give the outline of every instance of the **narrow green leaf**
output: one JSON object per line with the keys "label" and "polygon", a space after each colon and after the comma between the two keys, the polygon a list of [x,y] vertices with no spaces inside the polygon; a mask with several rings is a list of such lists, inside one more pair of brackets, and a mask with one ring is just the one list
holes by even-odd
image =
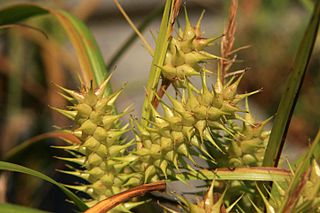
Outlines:
{"label": "narrow green leaf", "polygon": [[0,161],[0,170],[2,170],[16,172],[27,174],[32,176],[37,177],[44,180],[49,182],[55,185],[61,189],[71,201],[73,201],[75,205],[79,208],[80,211],[83,211],[87,209],[88,208],[84,202],[77,196],[63,185],[57,182],[51,178],[39,172],[26,167],[25,167],[15,164],[2,161]]}
{"label": "narrow green leaf", "polygon": [[270,167],[271,168],[265,167],[252,167],[250,168],[236,168],[233,170],[228,169],[206,170],[199,170],[194,173],[184,174],[177,174],[178,177],[182,179],[195,180],[193,179],[210,180],[237,180],[260,181],[286,181],[291,175],[290,171],[282,169]]}
{"label": "narrow green leaf", "polygon": [[[57,18],[64,28],[68,35],[77,53],[79,63],[84,72],[88,72],[87,75],[91,77],[87,80],[93,80],[91,76],[94,75],[95,83],[99,84],[102,83],[106,76],[106,69],[102,54],[92,34],[82,21],[74,16],[64,11],[60,10],[56,10],[50,9],[49,12]],[[90,82],[86,82],[88,86]]]}
{"label": "narrow green leaf", "polygon": [[[73,46],[76,51],[77,56],[81,69],[81,75],[83,81],[86,85],[90,85],[90,81],[94,79],[94,83],[99,84],[103,81],[106,76],[107,72],[103,58],[100,50],[97,45],[96,41],[93,36],[89,29],[84,25],[84,23],[77,18],[66,12],[58,9],[54,9],[48,8],[34,4],[15,4],[17,5],[8,6],[0,9],[0,26],[3,25],[13,24],[35,16],[46,14],[51,14],[56,17],[59,22],[63,27],[67,34]],[[109,85],[107,93],[112,91]]]}
{"label": "narrow green leaf", "polygon": [[48,213],[47,211],[43,211],[35,209],[28,207],[26,207],[14,204],[6,203],[1,203],[0,206],[0,212],[3,213],[35,213]]}
{"label": "narrow green leaf", "polygon": [[27,150],[35,144],[41,141],[46,139],[51,138],[61,139],[65,141],[68,141],[69,143],[78,144],[80,143],[79,139],[73,135],[73,134],[60,131],[54,131],[52,132],[44,133],[33,137],[25,141],[14,147],[4,154],[4,158],[3,156],[4,161],[8,161],[10,162],[18,160],[19,158],[22,159],[21,157],[24,153]]}
{"label": "narrow green leaf", "polygon": [[154,55],[150,70],[149,79],[147,83],[146,90],[146,97],[144,101],[142,112],[142,123],[146,124],[149,119],[150,115],[150,104],[154,97],[155,92],[160,78],[161,70],[159,67],[163,64],[165,57],[169,41],[169,37],[171,32],[171,21],[173,16],[173,12],[174,0],[167,0],[165,6],[161,23],[159,34],[157,39],[156,44]]}
{"label": "narrow green leaf", "polygon": [[288,80],[285,92],[282,96],[275,118],[274,124],[271,133],[268,145],[265,154],[264,159],[263,166],[277,166],[282,150],[285,140],[286,135],[296,102],[298,98],[300,89],[302,84],[309,60],[313,49],[319,26],[320,16],[320,1],[316,1],[313,14],[299,48],[296,57],[294,64],[293,69]]}
{"label": "narrow green leaf", "polygon": [[[101,52],[92,34],[82,21],[81,21],[67,12],[57,9],[48,8],[34,4],[16,4],[0,8],[0,28],[7,28],[13,26],[22,26],[24,25],[16,25],[16,23],[36,16],[47,14],[52,14],[62,26],[66,32],[76,52],[81,69],[81,74],[83,83],[89,86],[92,79],[95,84],[100,84],[105,78],[107,72]],[[33,143],[26,143],[11,151],[7,157],[11,160],[22,150],[23,150]],[[111,93],[111,87],[109,84],[106,91],[107,95]],[[33,29],[31,26],[24,26],[27,27]],[[39,29],[35,29],[41,32]]]}

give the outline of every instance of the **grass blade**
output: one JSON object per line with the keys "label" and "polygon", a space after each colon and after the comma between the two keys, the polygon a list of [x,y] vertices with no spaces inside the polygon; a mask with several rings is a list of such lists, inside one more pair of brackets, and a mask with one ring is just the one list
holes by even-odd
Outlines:
{"label": "grass blade", "polygon": [[[50,13],[56,17],[64,28],[68,35],[77,53],[79,63],[83,72],[86,72],[89,79],[85,83],[90,86],[90,80],[94,80],[98,84],[102,83],[106,76],[106,69],[102,54],[92,34],[82,21],[68,13],[64,11],[60,10],[54,10],[50,9]],[[93,74],[94,79],[92,77]]]}
{"label": "grass blade", "polygon": [[5,7],[0,9],[0,25],[6,25],[15,23],[34,16],[47,14],[48,13],[47,9],[33,5],[34,4],[20,4],[18,5],[14,5]]}
{"label": "grass blade", "polygon": [[228,169],[220,168],[216,170],[201,170],[197,171],[193,174],[177,174],[181,179],[185,179],[187,177],[188,180],[200,179],[205,180],[237,180],[260,181],[284,181],[291,177],[291,172],[287,170],[283,169],[276,168],[270,167],[271,168],[265,167],[251,167],[249,168],[236,168],[233,170]]}
{"label": "grass blade", "polygon": [[30,175],[36,177],[51,183],[55,185],[61,189],[71,201],[73,201],[75,205],[79,208],[80,211],[83,211],[87,209],[88,208],[85,203],[83,203],[81,199],[63,185],[57,182],[51,178],[40,172],[33,170],[29,168],[25,167],[15,164],[2,161],[0,161],[0,170],[10,171],[13,172],[17,172]]}
{"label": "grass blade", "polygon": [[172,28],[171,22],[173,19],[173,15],[174,0],[167,0],[165,6],[161,23],[159,34],[156,42],[156,46],[152,63],[146,88],[146,97],[144,101],[142,112],[142,124],[146,124],[149,119],[150,113],[150,106],[154,96],[160,78],[161,70],[159,67],[163,64],[165,57],[169,41],[169,37],[171,33],[171,26]]}
{"label": "grass blade", "polygon": [[[121,46],[117,52],[115,54],[110,60],[107,66],[107,70],[111,70],[121,57],[131,46],[138,37],[136,33],[134,31],[128,38]],[[161,7],[154,9],[143,21],[138,27],[138,30],[142,33],[146,28],[150,24],[159,16],[162,14],[163,8],[164,7]]]}
{"label": "grass blade", "polygon": [[6,203],[1,203],[0,206],[0,212],[5,213],[15,213],[19,212],[28,213],[49,213],[46,211],[42,211],[37,209],[29,208],[31,207],[26,207],[14,204]]}
{"label": "grass blade", "polygon": [[308,63],[310,59],[316,38],[319,26],[320,14],[320,0],[315,5],[313,14],[311,19],[309,23],[297,53],[293,68],[288,81],[285,92],[282,96],[275,118],[274,124],[271,133],[267,148],[265,154],[264,159],[263,166],[277,166],[282,150],[285,140],[286,135],[289,125],[299,93],[304,77],[307,67]]}
{"label": "grass blade", "polygon": [[[67,34],[73,46],[76,51],[77,56],[81,69],[81,76],[83,81],[86,85],[90,85],[90,81],[93,80],[95,84],[100,84],[106,76],[107,71],[105,65],[101,52],[92,34],[82,21],[68,13],[64,11],[57,9],[51,9],[36,5],[37,4],[15,4],[17,5],[8,6],[0,9],[0,26],[4,25],[13,24],[35,16],[47,14],[51,14],[56,17],[59,22],[63,27]],[[111,92],[111,88],[109,85],[109,90],[106,92]],[[16,14],[13,17],[12,14]]]}
{"label": "grass blade", "polygon": [[130,26],[139,37],[142,43],[145,47],[148,50],[149,54],[153,56],[154,52],[152,47],[151,46],[142,34],[137,28],[130,18],[126,13],[125,11],[120,4],[118,0],[114,0],[114,2],[116,5],[118,9],[122,14],[127,21]]}

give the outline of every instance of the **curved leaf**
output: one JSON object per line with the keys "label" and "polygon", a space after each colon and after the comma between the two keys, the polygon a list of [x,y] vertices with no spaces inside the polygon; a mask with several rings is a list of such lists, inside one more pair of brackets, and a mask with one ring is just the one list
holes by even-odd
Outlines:
{"label": "curved leaf", "polygon": [[2,170],[16,172],[27,174],[32,176],[40,178],[55,185],[61,189],[71,201],[73,201],[76,206],[82,211],[86,210],[88,208],[84,202],[77,196],[63,185],[57,182],[51,178],[39,172],[26,167],[25,167],[15,164],[2,161],[0,161],[0,170]]}
{"label": "curved leaf", "polygon": [[86,73],[89,78],[85,83],[88,85],[90,84],[89,80],[93,80],[92,75],[94,75],[94,79],[96,84],[102,83],[106,76],[106,69],[102,54],[92,34],[84,24],[81,20],[64,11],[60,10],[56,10],[50,9],[49,12],[57,18],[64,28],[68,35],[76,51],[78,56],[78,60],[80,64],[82,71]]}
{"label": "curved leaf", "polygon": [[[81,69],[81,75],[83,82],[87,85],[89,85],[91,80],[94,80],[94,83],[99,84],[103,81],[106,76],[107,71],[105,65],[101,52],[92,34],[82,21],[70,14],[64,11],[58,9],[54,9],[48,8],[34,4],[15,4],[17,5],[8,6],[0,9],[0,26],[3,25],[13,24],[35,16],[46,14],[51,14],[56,17],[59,22],[63,27],[67,34],[73,46],[76,51],[77,56]],[[109,85],[107,93],[108,91],[109,93],[111,89]]]}
{"label": "curved leaf", "polygon": [[8,6],[0,9],[0,25],[3,25],[12,24],[23,20],[34,16],[46,14],[48,13],[47,9],[42,8],[31,4],[20,4],[22,5],[18,5]]}
{"label": "curved leaf", "polygon": [[31,207],[26,207],[14,204],[6,203],[0,203],[0,212],[3,213],[19,213],[17,212],[26,213],[49,213],[46,211],[42,211],[37,209],[29,208]]}
{"label": "curved leaf", "polygon": [[[57,9],[48,8],[34,4],[16,4],[0,8],[0,28],[7,28],[10,26],[24,26],[22,25],[16,25],[16,23],[24,20],[30,18],[37,16],[46,14],[50,14],[54,16],[62,26],[66,32],[73,46],[76,51],[77,56],[81,69],[80,75],[82,78],[83,83],[89,86],[91,80],[94,80],[94,84],[100,84],[104,79],[107,72],[105,66],[103,58],[100,50],[92,34],[82,21],[68,13],[64,11]],[[109,84],[106,91],[107,94],[111,93],[111,87]],[[24,144],[26,145],[21,145],[18,149],[27,147],[30,143]],[[13,157],[12,152],[11,152],[9,157]],[[31,25],[26,27],[28,27],[32,29]],[[17,152],[17,149],[13,150]],[[43,32],[38,29],[38,31]]]}

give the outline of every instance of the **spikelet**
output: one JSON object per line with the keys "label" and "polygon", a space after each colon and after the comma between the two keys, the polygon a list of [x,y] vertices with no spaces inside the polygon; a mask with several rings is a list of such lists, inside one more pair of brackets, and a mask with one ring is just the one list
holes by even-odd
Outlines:
{"label": "spikelet", "polygon": [[[128,188],[130,184],[124,187],[124,183],[126,183],[129,177],[134,177],[133,173],[127,174],[125,170],[128,164],[136,159],[136,156],[126,155],[126,151],[128,147],[132,146],[132,142],[128,142],[122,139],[123,134],[128,131],[128,125],[120,126],[119,120],[124,114],[128,113],[129,108],[125,109],[122,113],[116,114],[113,109],[113,105],[115,101],[120,94],[122,89],[107,96],[105,96],[106,87],[110,78],[108,78],[95,90],[92,88],[83,88],[83,91],[80,93],[60,87],[67,98],[74,104],[67,110],[55,109],[59,112],[65,115],[73,120],[73,126],[71,131],[82,143],[78,145],[68,146],[67,149],[72,151],[74,158],[59,158],[66,161],[77,163],[80,165],[80,169],[74,169],[74,171],[60,171],[62,172],[80,177],[89,183],[79,186],[67,186],[83,192],[89,195],[91,199],[86,201],[89,207],[97,202],[120,192]],[[129,211],[123,204],[114,209],[114,212],[118,212]]]}
{"label": "spikelet", "polygon": [[184,85],[188,77],[200,74],[200,64],[208,60],[219,59],[219,57],[211,54],[205,51],[204,52],[204,48],[210,46],[216,38],[207,39],[203,37],[200,27],[201,23],[204,13],[202,13],[195,27],[191,25],[186,9],[185,8],[185,13],[186,23],[184,31],[180,29],[177,37],[172,37],[169,43],[169,47],[166,55],[164,65],[159,68],[161,68],[163,77],[171,81],[178,86]]}
{"label": "spikelet", "polygon": [[149,126],[143,126],[136,122],[137,130],[137,139],[140,149],[137,150],[137,155],[144,156],[148,156],[142,158],[145,166],[145,181],[157,181],[161,172],[165,178],[173,174],[175,169],[179,170],[182,165],[187,165],[186,159],[194,163],[193,154],[210,161],[215,161],[213,156],[209,155],[207,151],[204,143],[209,143],[218,151],[223,152],[220,146],[211,135],[211,130],[227,130],[224,119],[227,115],[231,120],[236,118],[235,113],[242,111],[237,105],[232,102],[236,99],[225,93],[230,93],[229,87],[233,87],[235,83],[221,89],[213,87],[213,91],[209,91],[204,80],[203,87],[198,93],[194,94],[190,87],[188,87],[188,96],[179,101],[169,95],[167,95],[171,103],[168,105],[163,102],[160,103],[165,114],[161,115],[151,106],[153,120],[149,121]]}
{"label": "spikelet", "polygon": [[271,118],[261,122],[256,122],[253,117],[251,113],[248,105],[248,101],[246,101],[246,111],[245,115],[243,119],[243,124],[241,128],[236,125],[233,126],[233,130],[235,133],[235,135],[231,137],[228,149],[228,157],[229,159],[228,166],[233,168],[238,167],[249,167],[262,166],[263,157],[268,140],[270,132],[264,130],[265,125],[269,122]]}
{"label": "spikelet", "polygon": [[242,196],[235,200],[231,204],[227,205],[224,201],[227,190],[226,188],[222,193],[219,193],[215,192],[214,188],[215,184],[215,180],[213,180],[208,190],[201,200],[195,204],[193,203],[181,196],[178,196],[179,200],[181,201],[182,205],[183,212],[194,213],[218,213],[227,212],[225,213],[233,212],[234,208],[242,197]]}
{"label": "spikelet", "polygon": [[[246,111],[243,118],[238,115],[236,115],[238,122],[234,122],[233,120],[228,120],[226,127],[229,131],[224,131],[221,133],[216,135],[216,140],[220,145],[223,150],[225,150],[225,153],[220,154],[210,148],[208,149],[210,154],[216,157],[216,167],[221,168],[252,167],[261,166],[265,150],[269,136],[269,131],[264,130],[265,126],[271,118],[261,122],[257,122],[253,117],[248,105],[248,100],[246,100]],[[236,200],[239,196],[244,195],[238,204],[246,212],[250,212],[252,205],[251,201],[256,201],[256,195],[258,192],[255,183],[250,181],[245,181],[235,180],[229,182],[229,190],[225,197],[226,200]],[[239,126],[239,121],[242,121],[242,126]]]}

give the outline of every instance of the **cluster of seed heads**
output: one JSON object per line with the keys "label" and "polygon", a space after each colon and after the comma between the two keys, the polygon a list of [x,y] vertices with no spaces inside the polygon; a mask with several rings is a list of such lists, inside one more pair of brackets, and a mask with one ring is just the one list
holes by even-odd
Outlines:
{"label": "cluster of seed heads", "polygon": [[[119,114],[114,113],[113,104],[123,89],[110,95],[104,95],[109,78],[96,89],[88,88],[78,92],[61,88],[67,94],[63,96],[74,104],[67,110],[57,109],[58,111],[72,119],[74,123],[71,133],[75,135],[81,142],[81,144],[62,147],[71,153],[73,158],[60,158],[78,164],[81,166],[63,172],[83,178],[88,184],[70,187],[88,194],[91,199],[87,201],[90,206],[101,200],[111,196],[131,187],[141,184],[166,179],[174,180],[178,178],[175,174],[182,170],[195,171],[201,167],[197,162],[197,158],[202,158],[216,167],[225,166],[233,167],[248,166],[257,166],[261,164],[263,152],[268,135],[263,129],[266,122],[257,123],[253,120],[248,108],[242,109],[241,104],[247,97],[257,92],[238,94],[237,89],[243,75],[233,76],[225,83],[221,80],[222,77],[218,68],[215,84],[208,88],[206,80],[206,74],[211,72],[205,67],[206,60],[221,59],[205,51],[205,48],[212,44],[215,39],[204,38],[200,28],[203,13],[194,28],[186,14],[186,25],[184,30],[179,29],[178,35],[171,38],[162,70],[162,77],[170,81],[179,88],[180,97],[173,97],[166,93],[170,103],[159,101],[164,113],[160,114],[154,107],[150,106],[152,115],[146,126],[133,119],[135,139],[131,141],[123,140],[123,134],[130,130],[127,125],[121,127],[119,120],[123,115],[129,112],[128,108]],[[198,90],[189,79],[192,75],[198,75],[202,80],[202,87]],[[127,203],[118,207],[112,211],[125,211],[138,203]],[[243,127],[237,127],[237,121],[243,122]]]}
{"label": "cluster of seed heads", "polygon": [[212,59],[220,58],[202,50],[212,44],[215,38],[209,39],[203,38],[201,33],[200,26],[203,15],[203,12],[195,28],[192,26],[187,15],[186,16],[186,26],[183,32],[180,28],[177,37],[171,37],[169,47],[166,55],[164,65],[160,67],[162,69],[162,73],[163,77],[171,81],[179,83],[184,82],[189,77],[195,75],[199,75],[201,68],[199,63]]}
{"label": "cluster of seed heads", "polygon": [[164,65],[160,67],[162,71],[162,76],[166,79],[170,80],[175,84],[179,86],[184,85],[188,77],[199,75],[200,71],[202,70],[200,64],[208,60],[220,58],[205,51],[204,50],[205,48],[211,45],[216,38],[207,39],[203,37],[200,27],[204,12],[202,13],[195,27],[192,26],[186,13],[186,25],[184,31],[180,28],[177,37],[171,37],[170,40],[169,47],[166,54]]}
{"label": "cluster of seed heads", "polygon": [[[136,153],[142,157],[142,171],[145,171],[145,182],[154,181],[174,175],[176,171],[182,168],[193,168],[188,166],[190,161],[197,166],[193,156],[196,156],[217,163],[215,157],[207,148],[207,144],[209,144],[221,153],[231,154],[220,160],[228,161],[228,157],[230,157],[229,164],[232,166],[243,166],[242,161],[249,166],[252,163],[248,156],[258,149],[263,152],[260,139],[265,140],[266,137],[261,138],[263,124],[257,131],[251,120],[239,117],[238,113],[246,111],[240,108],[240,102],[257,91],[251,93],[241,94],[237,94],[237,88],[243,76],[232,77],[226,84],[222,83],[219,71],[215,84],[209,89],[206,82],[206,73],[210,72],[205,67],[204,62],[210,59],[217,59],[218,57],[206,52],[205,47],[209,46],[214,39],[207,39],[203,37],[200,27],[203,14],[202,14],[196,26],[192,27],[187,15],[186,16],[186,25],[184,30],[179,29],[179,32],[176,38],[171,38],[164,66],[161,67],[163,77],[179,85],[184,85],[180,90],[182,97],[178,99],[166,94],[171,103],[159,102],[164,112],[162,116],[151,105],[152,115],[148,125],[143,126],[136,122],[137,130],[137,140],[139,148]],[[214,136],[214,131],[223,131],[228,139],[228,135],[232,135],[232,139],[227,144],[219,143]],[[193,75],[200,75],[202,80],[202,88],[198,89],[188,80]],[[246,149],[249,145],[240,147],[241,140],[252,140],[251,149],[244,150],[241,153],[237,152],[232,156],[233,146],[238,151],[242,149]],[[240,119],[245,122],[243,129],[230,128],[228,124],[233,120],[238,120]],[[261,156],[253,156],[257,161],[261,160]],[[250,130],[257,132],[249,135]],[[260,141],[254,142],[255,138]]]}
{"label": "cluster of seed heads", "polygon": [[[91,88],[85,88],[80,93],[60,87],[66,95],[62,95],[73,104],[68,110],[55,109],[61,113],[72,119],[74,123],[71,133],[77,137],[81,143],[76,145],[58,147],[66,150],[74,156],[70,158],[60,157],[60,159],[81,165],[78,169],[73,168],[73,171],[61,171],[81,178],[89,183],[78,186],[72,186],[68,185],[68,187],[81,191],[89,195],[91,199],[85,201],[90,207],[97,202],[127,189],[130,185],[124,185],[131,176],[130,171],[127,166],[131,161],[136,160],[131,157],[126,155],[127,148],[132,145],[132,141],[128,142],[122,138],[123,134],[128,131],[128,125],[120,126],[119,119],[129,111],[129,108],[125,109],[121,114],[115,114],[113,105],[115,101],[120,94],[122,89],[108,96],[104,96],[106,88],[110,78],[107,78],[95,91]],[[123,211],[136,204],[132,203],[125,206],[118,206],[115,210]]]}

